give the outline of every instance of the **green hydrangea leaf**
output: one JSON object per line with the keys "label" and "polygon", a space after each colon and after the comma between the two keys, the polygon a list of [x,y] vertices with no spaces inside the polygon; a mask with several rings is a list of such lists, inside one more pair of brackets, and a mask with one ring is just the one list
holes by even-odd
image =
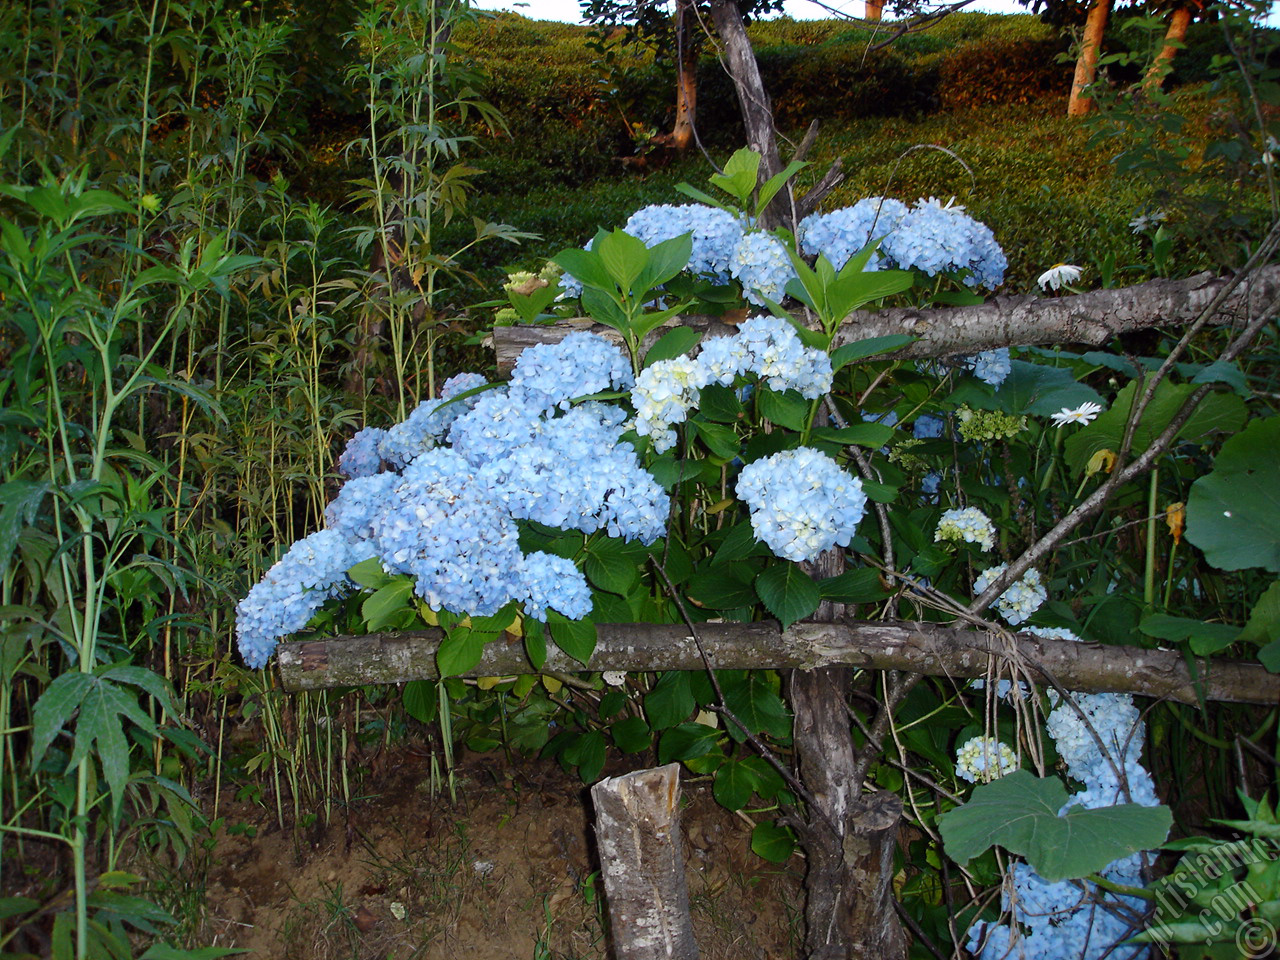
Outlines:
{"label": "green hydrangea leaf", "polygon": [[1067,789],[1057,777],[1039,778],[1022,769],[974,789],[970,801],[938,818],[947,855],[962,864],[996,845],[1023,857],[1048,882],[1079,878],[1097,872],[1115,860],[1161,845],[1173,820],[1168,808],[1125,804],[1093,810],[1074,806],[1061,816],[1057,813],[1067,801]]}

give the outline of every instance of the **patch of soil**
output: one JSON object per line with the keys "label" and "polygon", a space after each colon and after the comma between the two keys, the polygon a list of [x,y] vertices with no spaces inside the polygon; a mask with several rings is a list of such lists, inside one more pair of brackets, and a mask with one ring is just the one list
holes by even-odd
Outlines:
{"label": "patch of soil", "polygon": [[[497,755],[469,756],[456,769],[456,800],[430,792],[429,760],[406,750],[398,752],[375,783],[365,782],[347,820],[337,813],[329,827],[295,833],[279,831],[262,807],[242,805],[220,811],[228,822],[256,826],[256,836],[220,834],[210,856],[206,888],[206,928],[218,945],[245,948],[251,957],[314,960],[325,958],[455,960],[602,958],[610,955],[588,789],[551,762],[532,760],[507,767]],[[710,782],[684,782],[682,818],[687,872],[698,946],[704,959],[746,960],[790,957],[799,954],[802,867],[798,858],[780,867],[760,859],[750,849],[751,821],[722,809],[711,796]]]}

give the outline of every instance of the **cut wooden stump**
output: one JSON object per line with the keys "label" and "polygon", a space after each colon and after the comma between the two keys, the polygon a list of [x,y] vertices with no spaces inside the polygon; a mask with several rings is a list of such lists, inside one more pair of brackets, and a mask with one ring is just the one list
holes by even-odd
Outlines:
{"label": "cut wooden stump", "polygon": [[698,952],[693,934],[679,823],[679,764],[674,763],[600,781],[590,790],[596,811],[596,834],[616,960],[696,960]]}

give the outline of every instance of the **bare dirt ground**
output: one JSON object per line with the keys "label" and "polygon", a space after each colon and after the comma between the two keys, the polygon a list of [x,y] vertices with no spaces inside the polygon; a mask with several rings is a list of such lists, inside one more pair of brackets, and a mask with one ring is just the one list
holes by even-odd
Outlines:
{"label": "bare dirt ground", "polygon": [[[243,948],[252,958],[386,960],[482,960],[600,958],[611,956],[587,789],[550,761],[531,760],[508,766],[499,755],[469,756],[457,768],[455,801],[446,791],[432,797],[427,761],[405,750],[364,783],[348,817],[336,814],[329,826],[298,832],[278,830],[271,813],[259,805],[223,805],[224,825],[204,864],[203,943]],[[708,783],[685,778],[682,816],[688,879],[700,956],[713,960],[780,960],[798,955],[801,860],[774,866],[750,850],[750,823],[716,805]]]}

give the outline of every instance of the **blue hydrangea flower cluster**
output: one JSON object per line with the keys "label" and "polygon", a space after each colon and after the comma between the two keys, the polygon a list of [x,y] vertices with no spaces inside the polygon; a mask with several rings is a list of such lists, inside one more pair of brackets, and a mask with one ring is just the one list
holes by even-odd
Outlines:
{"label": "blue hydrangea flower cluster", "polygon": [[865,513],[866,499],[860,480],[849,475],[831,458],[817,450],[803,447],[757,460],[743,467],[736,485],[737,496],[748,504],[753,531],[776,555],[794,561],[811,561],[834,546],[848,546],[857,524]]}
{"label": "blue hydrangea flower cluster", "polygon": [[784,298],[786,283],[797,275],[786,249],[780,240],[769,232],[753,231],[745,234],[735,247],[730,260],[730,274],[741,283],[744,297],[750,302],[759,306],[766,305],[766,299],[779,302]]}
{"label": "blue hydrangea flower cluster", "polygon": [[[855,254],[872,241],[892,233],[908,212],[908,206],[893,198],[867,197],[850,207],[838,209],[825,214],[812,214],[800,222],[797,234],[803,252],[810,256],[825,255],[828,261],[838,270]],[[867,270],[878,270],[883,261],[882,255],[876,251],[867,263]]]}
{"label": "blue hydrangea flower cluster", "polygon": [[423,402],[404,423],[377,433],[361,431],[343,456],[354,473],[325,512],[328,528],[297,543],[240,604],[237,611],[238,644],[251,667],[264,665],[279,638],[302,628],[324,601],[354,589],[345,572],[357,562],[376,556],[389,573],[413,575],[417,593],[433,608],[461,614],[490,615],[512,600],[523,602],[527,615],[544,620],[550,608],[570,618],[584,617],[591,609],[590,586],[572,562],[542,553],[521,554],[516,521],[524,518],[557,527],[651,543],[664,533],[670,498],[640,464],[632,447],[620,440],[626,415],[622,408],[593,401],[570,405],[572,397],[631,386],[631,370],[623,353],[602,338],[576,333],[557,344],[524,352],[509,383],[461,400],[452,399],[485,383],[473,373],[446,382],[440,399]]}
{"label": "blue hydrangea flower cluster", "polygon": [[739,376],[754,375],[765,381],[773,391],[797,390],[807,399],[817,399],[830,391],[833,377],[829,356],[823,351],[805,347],[790,324],[776,317],[764,314],[744,321],[733,336],[713,338],[704,342],[696,358],[679,357],[655,363],[641,372],[631,393],[632,402],[636,410],[635,429],[638,435],[650,437],[656,451],[660,453],[674,445],[676,438],[672,425],[683,422],[699,400],[701,389],[711,383],[730,387]]}
{"label": "blue hydrangea flower cluster", "polygon": [[512,390],[543,398],[539,412],[545,413],[556,407],[562,410],[568,410],[572,399],[606,391],[629,389],[634,381],[630,364],[619,349],[602,338],[586,332],[575,331],[556,344],[537,344],[523,351],[512,373],[510,384]]}
{"label": "blue hydrangea flower cluster", "polygon": [[236,627],[238,645],[247,665],[254,669],[264,667],[275,647],[277,637],[302,630],[327,599],[344,594],[353,585],[346,575],[349,568],[373,555],[370,545],[351,540],[338,531],[325,529],[317,532],[295,543],[238,605]]}
{"label": "blue hydrangea flower cluster", "polygon": [[934,439],[941,438],[944,433],[946,422],[942,417],[931,414],[922,414],[913,423],[912,432],[914,439]]}
{"label": "blue hydrangea flower cluster", "polygon": [[[1015,626],[1029,618],[1047,600],[1047,594],[1038,571],[1033,568],[1027,571],[1023,578],[1014,583],[995,601],[994,608],[1010,625]],[[975,594],[980,594],[1003,573],[1007,565],[1001,564],[984,570],[974,582],[973,589]]]}
{"label": "blue hydrangea flower cluster", "polygon": [[691,233],[692,250],[687,270],[721,284],[728,283],[731,277],[730,265],[735,249],[744,235],[745,221],[725,210],[700,204],[653,205],[642,208],[631,215],[622,229],[651,247],[685,233]]}
{"label": "blue hydrangea flower cluster", "polygon": [[[1135,960],[1148,956],[1148,945],[1118,946],[1122,941],[1137,933],[1145,906],[1141,899],[1104,893],[1094,884],[1067,881],[1047,882],[1025,863],[1013,865],[1002,895],[1002,908],[1013,922],[1000,924],[980,922],[971,927],[967,949],[980,960]],[[1111,864],[1099,873],[1111,882],[1131,886],[1143,886],[1140,858],[1134,856]]]}
{"label": "blue hydrangea flower cluster", "polygon": [[983,352],[960,358],[960,364],[971,371],[978,379],[995,387],[1000,387],[1011,371],[1011,361],[1009,348],[1000,348]]}
{"label": "blue hydrangea flower cluster", "polygon": [[944,205],[932,197],[918,202],[899,221],[892,232],[885,237],[880,249],[891,264],[902,269],[917,269],[930,276],[965,271],[964,281],[968,286],[994,289],[1002,283],[1007,266],[1007,259],[990,229],[964,212],[963,208],[949,203]]}
{"label": "blue hydrangea flower cluster", "polygon": [[385,433],[382,429],[374,427],[366,427],[357,432],[348,442],[336,465],[337,472],[351,479],[365,477],[377,473],[381,469],[382,459],[378,451],[379,445]]}
{"label": "blue hydrangea flower cluster", "polygon": [[[1120,943],[1137,932],[1137,921],[1146,907],[1141,899],[1106,893],[1091,882],[1047,882],[1025,863],[1012,866],[1002,895],[1003,923],[977,922],[971,929],[967,948],[981,960],[1020,958],[1051,960],[1121,958],[1132,960],[1146,956],[1146,946],[1121,947]],[[1056,703],[1045,724],[1070,777],[1083,785],[1064,806],[1082,805],[1091,809],[1129,802],[1150,806],[1160,803],[1151,776],[1139,763],[1146,730],[1131,696],[1122,694],[1073,694],[1071,704],[1054,695],[1050,696]],[[1112,862],[1099,874],[1116,883],[1137,888],[1144,885],[1141,856],[1137,854]],[[1065,628],[1030,627],[1029,632],[1041,637],[1077,641],[1081,638]]]}

